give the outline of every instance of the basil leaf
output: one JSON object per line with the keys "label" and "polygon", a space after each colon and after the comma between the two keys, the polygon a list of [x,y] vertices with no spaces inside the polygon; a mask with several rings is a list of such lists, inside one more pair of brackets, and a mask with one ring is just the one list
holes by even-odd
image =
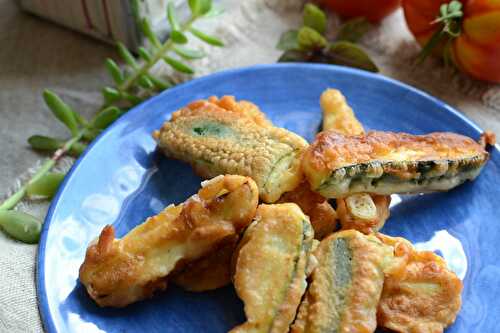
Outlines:
{"label": "basil leaf", "polygon": [[371,23],[364,18],[354,18],[344,23],[340,28],[337,35],[336,40],[340,40],[347,41],[355,43],[372,27]]}
{"label": "basil leaf", "polygon": [[60,173],[55,173],[49,172],[44,175],[35,181],[29,184],[26,189],[28,196],[41,196],[49,198],[52,198],[55,194],[66,174]]}
{"label": "basil leaf", "polygon": [[318,32],[318,33],[323,34],[325,33],[327,25],[327,18],[324,12],[320,8],[313,4],[309,3],[305,5],[303,13],[303,22],[304,26],[310,27]]}
{"label": "basil leaf", "polygon": [[298,33],[298,42],[301,49],[306,50],[318,50],[324,48],[328,43],[326,39],[320,34],[315,30],[309,27],[302,27]]}
{"label": "basil leaf", "polygon": [[284,32],[281,36],[276,48],[285,51],[292,50],[296,50],[300,49],[298,41],[298,30],[289,30],[291,31]]}
{"label": "basil leaf", "polygon": [[326,51],[325,49],[324,55],[328,63],[363,69],[369,71],[374,72],[378,72],[378,68],[364,51],[356,45],[352,43],[345,41],[339,41],[330,45],[330,46]]}
{"label": "basil leaf", "polygon": [[311,56],[309,52],[296,50],[289,50],[284,52],[278,60],[278,62],[308,62],[311,60]]}

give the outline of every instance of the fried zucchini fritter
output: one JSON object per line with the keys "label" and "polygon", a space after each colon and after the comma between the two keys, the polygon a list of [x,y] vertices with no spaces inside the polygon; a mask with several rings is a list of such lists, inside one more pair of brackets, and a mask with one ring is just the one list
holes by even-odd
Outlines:
{"label": "fried zucchini fritter", "polygon": [[307,142],[299,136],[284,129],[270,126],[264,116],[256,111],[252,107],[248,107],[242,111],[237,111],[219,106],[220,102],[228,98],[224,97],[217,104],[209,101],[197,101],[173,113],[171,120],[165,123],[160,130],[153,133],[160,148],[167,156],[190,163],[196,172],[201,176],[207,178],[222,174],[237,174],[252,177],[258,185],[261,199],[266,202],[275,202],[283,193],[294,189],[301,181],[303,176],[300,167],[300,157],[307,146]]}
{"label": "fried zucchini fritter", "polygon": [[327,89],[322,94],[320,98],[320,103],[323,115],[322,130],[327,131],[333,130],[344,135],[359,135],[364,134],[364,129],[362,125],[356,117],[351,107],[347,103],[346,99],[340,91],[335,89]]}
{"label": "fried zucchini fritter", "polygon": [[[366,216],[361,216],[359,207],[354,206],[347,204],[351,201],[360,199],[351,197],[345,198],[339,198],[336,200],[337,208],[337,215],[343,230],[354,229],[367,234],[377,231],[383,227],[390,214],[389,208],[390,200],[390,196],[365,195],[361,198],[364,202],[360,203],[365,206],[372,206],[372,212]],[[335,89],[327,89],[322,94],[320,98],[320,103],[323,113],[323,120],[322,129],[325,131],[334,131],[347,136],[352,135],[361,135],[365,133],[363,126],[356,117],[353,111],[340,91]]]}
{"label": "fried zucchini fritter", "polygon": [[337,215],[335,211],[325,198],[310,189],[308,182],[302,182],[297,188],[292,191],[286,193],[279,199],[278,203],[286,203],[288,202],[297,204],[300,208],[310,219],[311,224],[314,230],[314,235],[316,239],[320,240],[335,230],[337,225],[336,219]]}
{"label": "fried zucchini fritter", "polygon": [[384,195],[395,193],[416,193],[433,191],[448,190],[468,180],[475,179],[488,159],[488,153],[478,143],[467,137],[452,133],[434,133],[423,135],[414,135],[403,133],[381,132],[370,132],[365,135],[347,136],[331,131],[319,133],[315,141],[305,152],[302,165],[306,176],[313,189],[328,198],[344,197],[354,193],[366,192]]}
{"label": "fried zucchini fritter", "polygon": [[306,278],[310,268],[311,261],[310,254],[313,244],[313,231],[308,219],[296,204],[289,203],[285,204],[265,205],[259,206],[255,220],[249,227],[245,233],[235,257],[235,267],[234,284],[238,295],[244,302],[247,322],[234,328],[231,332],[257,332],[287,333],[294,318],[302,296],[306,288]]}
{"label": "fried zucchini fritter", "polygon": [[180,265],[200,258],[206,255],[220,244],[242,232],[254,217],[258,202],[258,190],[254,181],[248,177],[229,175],[217,177],[202,183],[202,187],[197,194],[178,206],[170,205],[157,215],[147,219],[144,223],[136,227],[121,239],[115,239],[112,225],[105,227],[96,243],[90,245],[87,250],[85,259],[80,269],[79,279],[98,305],[120,307],[151,296],[155,290],[166,289],[166,277]]}
{"label": "fried zucchini fritter", "polygon": [[233,254],[237,246],[239,237],[235,235],[236,236],[228,239],[206,256],[190,263],[177,272],[174,272],[171,281],[186,290],[196,292],[200,292],[217,289],[227,285],[231,283],[231,263]]}
{"label": "fried zucchini fritter", "polygon": [[390,269],[394,269],[392,248],[384,244],[373,235],[367,236],[355,230],[347,230],[335,233],[322,240],[314,254],[318,263],[310,278],[309,287],[300,306],[298,314],[291,331],[295,333],[357,332],[361,333],[374,332],[377,326],[376,317],[377,305],[381,296],[385,272]]}
{"label": "fried zucchini fritter", "polygon": [[439,333],[454,322],[461,307],[461,300],[462,282],[453,272],[448,269],[445,261],[440,257],[432,252],[426,251],[416,251],[409,242],[402,238],[396,238],[378,234],[379,238],[385,243],[394,247],[396,255],[405,259],[406,263],[402,269],[390,274],[386,277],[380,302],[378,308],[377,317],[379,326],[403,333]]}

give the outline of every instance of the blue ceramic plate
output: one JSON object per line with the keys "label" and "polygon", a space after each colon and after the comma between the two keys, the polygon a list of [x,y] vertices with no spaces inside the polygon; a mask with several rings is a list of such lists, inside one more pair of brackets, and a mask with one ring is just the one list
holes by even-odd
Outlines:
{"label": "blue ceramic plate", "polygon": [[[78,271],[88,244],[106,224],[114,224],[119,238],[147,217],[157,213],[168,204],[181,202],[197,191],[200,180],[187,165],[165,158],[156,152],[151,133],[169,119],[171,113],[192,100],[227,94],[255,102],[275,123],[312,140],[321,122],[319,96],[326,87],[335,87],[343,92],[359,118],[368,129],[402,131],[419,134],[435,131],[451,131],[478,138],[480,129],[446,104],[415,89],[382,76],[348,68],[320,65],[288,64],[252,67],[224,72],[198,79],[169,90],[130,111],[100,136],[74,166],[52,203],[43,228],[38,260],[38,293],[41,312],[46,331],[53,332],[225,332],[244,320],[243,308],[232,287],[205,293],[189,293],[170,285],[165,293],[122,309],[97,308],[78,281]],[[433,250],[445,257],[450,266],[464,281],[463,307],[455,323],[446,332],[500,332],[500,268],[497,245],[500,240],[498,207],[500,203],[500,152],[494,148],[489,162],[475,182],[465,184],[449,192],[417,196],[394,196],[391,217],[383,230],[386,234],[406,237],[420,248]]]}

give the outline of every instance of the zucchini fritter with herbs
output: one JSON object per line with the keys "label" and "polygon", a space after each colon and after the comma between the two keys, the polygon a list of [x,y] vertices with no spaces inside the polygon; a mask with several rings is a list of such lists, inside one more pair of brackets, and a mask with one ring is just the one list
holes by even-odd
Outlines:
{"label": "zucchini fritter with herbs", "polygon": [[203,182],[199,192],[180,205],[170,205],[157,215],[149,218],[142,224],[136,227],[121,239],[115,239],[113,226],[106,226],[99,237],[96,243],[91,244],[87,250],[85,259],[80,269],[79,279],[98,305],[120,307],[151,296],[157,290],[164,290],[167,285],[167,276],[179,266],[202,257],[214,250],[220,244],[240,233],[247,227],[254,217],[258,203],[258,190],[254,181],[248,177],[229,175],[219,177]]}
{"label": "zucchini fritter with herbs", "polygon": [[[302,175],[300,167],[300,157],[307,146],[307,142],[299,136],[284,129],[271,126],[262,114],[258,110],[248,107],[242,111],[229,107],[224,109],[219,103],[208,101],[197,101],[173,113],[171,120],[165,123],[160,130],[153,133],[160,148],[167,156],[190,163],[196,172],[201,176],[207,178],[222,174],[237,174],[252,177],[258,185],[261,199],[266,202],[275,202],[283,193],[294,189],[302,179]],[[223,97],[219,102],[227,98]]]}
{"label": "zucchini fritter with herbs", "polygon": [[238,295],[243,301],[247,321],[231,330],[232,333],[240,332],[269,333],[286,333],[295,316],[298,307],[307,285],[306,280],[307,274],[310,270],[310,255],[313,244],[313,230],[308,219],[296,204],[288,203],[286,204],[264,205],[259,206],[255,220],[247,229],[235,255],[235,266],[234,285]]}
{"label": "zucchini fritter with herbs", "polygon": [[366,192],[384,195],[395,193],[414,193],[449,190],[468,180],[472,180],[477,176],[488,159],[488,154],[481,145],[467,137],[452,133],[433,133],[425,135],[374,131],[363,135],[347,136],[331,131],[319,133],[315,141],[305,152],[302,165],[306,176],[313,189],[329,199],[343,197],[356,193]]}
{"label": "zucchini fritter with herbs", "polygon": [[[390,196],[386,196],[362,193],[358,193],[348,197],[336,199],[337,209],[337,215],[343,230],[354,229],[367,234],[377,231],[383,227],[390,214],[389,206],[391,200]],[[345,135],[361,135],[365,133],[363,126],[359,121],[343,95],[339,90],[333,89],[327,89],[321,94],[320,101],[323,117],[322,129],[325,131],[333,131]]]}
{"label": "zucchini fritter with herbs", "polygon": [[461,300],[462,282],[453,272],[448,269],[445,261],[439,256],[429,251],[416,251],[406,239],[377,234],[379,238],[385,243],[395,248],[395,255],[403,259],[405,263],[400,270],[388,274],[385,280],[382,295],[378,307],[377,318],[379,326],[403,333],[439,333],[454,322],[461,307]]}
{"label": "zucchini fritter with herbs", "polygon": [[309,287],[300,306],[299,311],[291,332],[296,333],[359,332],[374,332],[377,326],[376,318],[377,306],[382,292],[385,271],[394,269],[393,250],[390,246],[385,245],[373,235],[367,236],[355,230],[345,230],[333,234],[322,240],[314,253],[318,263],[310,278]]}

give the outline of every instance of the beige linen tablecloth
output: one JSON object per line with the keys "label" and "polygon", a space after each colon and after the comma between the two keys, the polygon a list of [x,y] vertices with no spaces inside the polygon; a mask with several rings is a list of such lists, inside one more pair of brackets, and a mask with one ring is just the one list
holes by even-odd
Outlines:
{"label": "beige linen tablecloth", "polygon": [[[64,137],[65,131],[53,118],[43,104],[41,93],[44,88],[50,88],[62,95],[65,100],[86,115],[90,115],[101,103],[99,90],[108,79],[102,65],[106,56],[117,57],[113,49],[106,45],[23,13],[10,0],[0,0],[0,178],[0,196],[14,189],[43,156],[31,151],[26,144],[27,137],[34,134],[47,134]],[[500,87],[477,82],[442,67],[437,61],[431,60],[413,70],[410,65],[419,49],[407,29],[401,12],[396,12],[364,37],[362,44],[380,67],[383,74],[410,84],[442,99],[463,112],[484,128],[500,133]],[[227,47],[220,49],[209,49],[210,57],[199,62],[197,75],[204,75],[221,69],[275,62],[280,53],[274,47],[282,31],[297,26],[300,21],[301,0],[251,0],[239,1],[223,0],[227,13],[210,26],[225,40]],[[16,242],[0,233],[0,332],[38,332],[42,330],[38,312],[35,291],[35,259],[37,247]],[[23,202],[21,208],[42,216],[47,208],[46,202]],[[67,160],[59,166],[66,169],[72,162]],[[332,27],[339,23],[333,18]]]}

